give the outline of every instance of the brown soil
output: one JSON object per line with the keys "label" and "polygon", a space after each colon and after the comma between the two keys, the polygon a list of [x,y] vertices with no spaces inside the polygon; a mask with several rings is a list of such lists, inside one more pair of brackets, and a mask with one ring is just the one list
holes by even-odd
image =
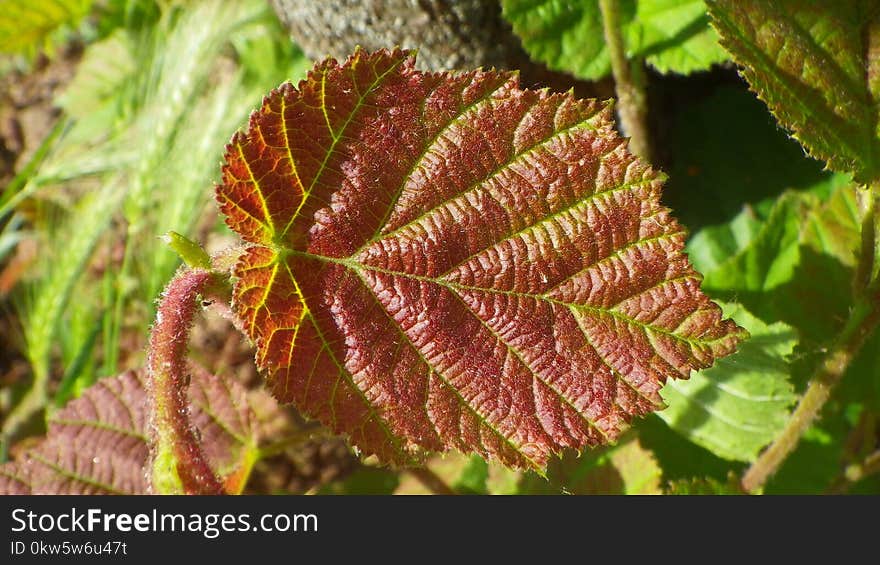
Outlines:
{"label": "brown soil", "polygon": [[72,78],[82,53],[82,45],[73,43],[56,53],[52,60],[40,54],[32,64],[32,68],[27,72],[16,70],[10,72],[0,78],[0,185],[4,186],[25,165],[56,122],[61,111],[52,104],[56,95]]}

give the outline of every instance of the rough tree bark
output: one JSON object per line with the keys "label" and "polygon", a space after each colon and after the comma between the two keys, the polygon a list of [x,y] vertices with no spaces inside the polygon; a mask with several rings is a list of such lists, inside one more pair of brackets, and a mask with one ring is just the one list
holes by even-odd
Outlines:
{"label": "rough tree bark", "polygon": [[542,65],[531,61],[507,22],[502,18],[500,2],[484,0],[269,0],[294,40],[311,59],[319,60],[329,55],[342,60],[359,45],[369,50],[395,46],[418,49],[417,66],[424,70],[467,70],[479,67],[489,68],[518,69],[524,86],[546,86],[559,91],[575,88],[577,96],[610,97],[614,92],[607,81],[598,84],[581,82],[567,75],[551,71]]}

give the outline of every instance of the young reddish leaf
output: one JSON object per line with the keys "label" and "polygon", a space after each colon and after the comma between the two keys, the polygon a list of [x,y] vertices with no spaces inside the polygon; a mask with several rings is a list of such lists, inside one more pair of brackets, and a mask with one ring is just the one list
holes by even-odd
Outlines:
{"label": "young reddish leaf", "polygon": [[149,452],[144,431],[146,426],[146,399],[140,379],[131,371],[117,377],[100,380],[82,395],[50,418],[47,436],[37,447],[26,452],[20,467],[26,468],[31,490],[35,494],[145,494],[148,488],[144,466]]}
{"label": "young reddish leaf", "polygon": [[218,200],[230,226],[250,245],[237,264],[233,306],[257,347],[257,360],[276,395],[339,432],[348,433],[357,447],[392,463],[410,463],[425,451],[455,448],[494,457],[510,465],[542,468],[552,453],[613,441],[632,418],[663,406],[658,391],[668,377],[683,377],[732,352],[744,333],[698,290],[700,278],[681,251],[685,234],[659,201],[662,176],[630,154],[611,124],[611,104],[518,88],[516,74],[482,70],[462,74],[418,72],[411,55],[403,51],[358,52],[342,65],[331,59],[319,64],[296,89],[289,83],[272,92],[228,146]]}
{"label": "young reddish leaf", "polygon": [[[17,460],[0,466],[0,494],[141,494],[149,492],[148,469],[149,448],[147,437],[147,399],[142,379],[134,372],[128,372],[113,378],[102,379],[50,418],[47,436],[35,447],[27,451]],[[203,370],[194,370],[190,387],[191,419],[200,433],[202,447],[214,471],[223,477],[228,492],[239,492],[256,455],[256,437],[245,390],[237,383],[210,375]]]}
{"label": "young reddish leaf", "polygon": [[31,493],[30,481],[26,474],[26,469],[15,461],[0,465],[0,494],[5,495],[22,495]]}
{"label": "young reddish leaf", "polygon": [[880,2],[858,0],[781,0],[773,2],[758,0],[711,0],[706,2],[723,44],[744,67],[743,74],[760,97],[784,126],[790,129],[813,157],[827,162],[830,169],[854,175],[859,182],[869,182],[880,177],[880,124],[877,101],[880,96]]}
{"label": "young reddish leaf", "polygon": [[190,419],[195,429],[199,431],[201,447],[214,472],[224,479],[224,490],[228,493],[240,493],[243,488],[257,456],[257,425],[251,408],[247,391],[235,381],[216,377],[201,367],[193,366],[189,391]]}

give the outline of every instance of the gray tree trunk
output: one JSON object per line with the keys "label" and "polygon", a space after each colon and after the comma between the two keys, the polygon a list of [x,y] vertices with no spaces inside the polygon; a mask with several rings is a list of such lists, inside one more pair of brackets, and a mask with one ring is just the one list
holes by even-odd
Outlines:
{"label": "gray tree trunk", "polygon": [[578,96],[606,96],[611,94],[604,86],[596,90],[593,84],[580,82],[567,75],[550,71],[542,65],[531,61],[507,22],[502,18],[500,2],[496,0],[269,0],[294,40],[311,59],[319,60],[329,56],[343,61],[358,45],[369,50],[399,46],[418,50],[417,67],[427,70],[468,70],[480,67],[486,68],[519,69],[523,86],[548,86],[559,91],[574,87]]}

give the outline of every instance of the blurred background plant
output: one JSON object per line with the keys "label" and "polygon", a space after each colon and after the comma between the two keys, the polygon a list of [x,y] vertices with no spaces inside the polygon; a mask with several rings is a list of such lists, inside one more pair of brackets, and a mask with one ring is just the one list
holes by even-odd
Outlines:
{"label": "blurred background plant", "polygon": [[76,30],[82,20],[91,11],[93,0],[48,0],[38,3],[28,0],[5,0],[3,4],[3,14],[0,20],[0,52],[26,54],[32,57],[41,50],[52,52],[56,43],[65,41],[70,34]]}
{"label": "blurred background plant", "polygon": [[171,229],[203,237],[216,226],[216,215],[209,206],[224,144],[265,92],[287,79],[299,79],[309,64],[288,39],[268,5],[260,0],[229,2],[217,0],[133,0],[6,2],[0,20],[0,47],[6,54],[2,72],[10,84],[48,68],[67,66],[66,78],[52,82],[45,136],[33,147],[22,147],[17,159],[18,174],[7,183],[0,198],[0,261],[4,261],[2,285],[4,316],[18,342],[6,345],[5,358],[19,350],[29,368],[0,392],[4,444],[30,427],[42,425],[39,415],[59,407],[97,379],[141,364],[146,327],[154,312],[154,300],[178,265],[178,258],[156,237]]}

